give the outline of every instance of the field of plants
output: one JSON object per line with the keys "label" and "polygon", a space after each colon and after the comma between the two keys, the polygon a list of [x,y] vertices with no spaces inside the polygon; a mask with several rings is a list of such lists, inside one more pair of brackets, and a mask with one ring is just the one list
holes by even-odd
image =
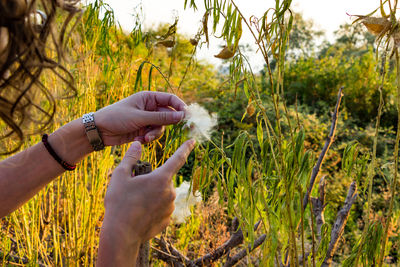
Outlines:
{"label": "field of plants", "polygon": [[[188,103],[198,103],[219,119],[211,135],[198,144],[174,180],[177,187],[187,181],[191,192],[183,192],[180,201],[186,202],[195,195],[203,200],[191,207],[191,213],[183,222],[175,220],[163,233],[150,241],[149,266],[400,266],[399,150],[400,130],[400,23],[397,18],[397,0],[376,0],[376,9],[363,16],[353,16],[354,24],[343,25],[337,30],[335,42],[318,44],[313,41],[323,34],[313,29],[312,24],[291,8],[292,0],[276,0],[274,8],[266,10],[262,18],[244,17],[241,11],[242,0],[181,0],[187,10],[202,5],[206,10],[197,36],[178,35],[179,20],[144,31],[139,14],[133,32],[123,32],[116,22],[111,8],[99,0],[87,6],[81,16],[76,16],[76,25],[67,42],[68,60],[66,66],[73,76],[76,92],[52,73],[44,73],[40,81],[58,97],[54,122],[46,132],[50,132],[81,115],[101,108],[141,90],[165,91],[176,94]],[[5,266],[93,266],[96,261],[100,229],[104,213],[103,201],[111,173],[120,161],[128,145],[107,148],[84,159],[73,172],[67,172],[48,185],[26,204],[0,221],[0,262]],[[165,161],[187,137],[181,125],[168,126],[162,138],[144,147],[142,159],[151,163],[154,169]],[[219,69],[196,58],[196,50],[209,42],[210,36],[217,36],[225,45],[216,56],[225,64]],[[258,55],[266,61],[263,70],[255,73],[246,54],[246,43],[240,39],[245,29],[251,31]],[[40,133],[29,136],[21,150],[40,141]],[[59,21],[66,20],[60,13]]]}

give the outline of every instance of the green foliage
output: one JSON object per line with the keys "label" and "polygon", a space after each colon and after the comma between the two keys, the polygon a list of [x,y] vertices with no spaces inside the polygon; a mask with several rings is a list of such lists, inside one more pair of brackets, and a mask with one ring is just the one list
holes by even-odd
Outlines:
{"label": "green foliage", "polygon": [[[371,49],[361,56],[357,56],[345,57],[345,49],[339,49],[331,48],[334,52],[332,56],[328,56],[317,58],[310,57],[301,59],[286,65],[285,74],[285,93],[288,103],[294,103],[297,98],[300,103],[307,105],[313,108],[317,114],[321,114],[320,105],[321,102],[333,105],[337,90],[340,86],[344,86],[344,105],[346,109],[357,122],[358,125],[364,126],[374,120],[377,114],[379,94],[377,89],[380,83],[379,73],[376,72],[377,63],[375,59],[375,53]],[[382,124],[386,126],[391,126],[394,124],[393,117],[393,112],[394,108],[392,98],[393,93],[395,89],[393,72],[387,73],[387,78],[383,87],[383,97],[386,104]]]}
{"label": "green foliage", "polygon": [[379,254],[379,243],[381,239],[383,232],[383,228],[381,224],[377,222],[375,222],[368,227],[367,235],[364,239],[368,242],[359,242],[355,244],[349,257],[343,262],[343,266],[349,267],[354,266],[356,257],[359,250],[361,251],[361,263],[365,266],[376,265],[376,259]]}

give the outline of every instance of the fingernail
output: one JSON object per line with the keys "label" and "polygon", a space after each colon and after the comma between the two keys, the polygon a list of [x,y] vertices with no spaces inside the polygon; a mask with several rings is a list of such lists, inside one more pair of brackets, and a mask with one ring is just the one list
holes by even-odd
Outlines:
{"label": "fingernail", "polygon": [[135,137],[134,140],[135,142],[139,142],[140,144],[145,143],[144,137],[142,136],[138,137]]}
{"label": "fingernail", "polygon": [[134,149],[132,150],[137,151],[141,149],[141,143],[138,141],[134,141],[131,145],[131,149]]}
{"label": "fingernail", "polygon": [[180,111],[176,111],[178,112],[174,112],[173,116],[174,120],[179,121],[181,121],[182,120],[184,116],[184,112]]}
{"label": "fingernail", "polygon": [[189,143],[189,145],[192,149],[193,148],[196,142],[196,140],[194,139],[192,139],[188,141]]}

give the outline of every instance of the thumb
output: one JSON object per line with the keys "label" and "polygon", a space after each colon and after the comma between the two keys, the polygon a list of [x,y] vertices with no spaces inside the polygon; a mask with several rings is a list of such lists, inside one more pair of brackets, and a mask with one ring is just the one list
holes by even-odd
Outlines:
{"label": "thumb", "polygon": [[182,111],[174,111],[170,110],[172,111],[143,111],[141,118],[144,125],[156,125],[160,126],[165,125],[175,124],[181,121],[184,117],[184,112]]}
{"label": "thumb", "polygon": [[134,142],[133,142],[125,154],[125,155],[122,160],[118,167],[122,169],[126,172],[132,174],[133,167],[141,157],[141,143],[137,141],[136,141]]}

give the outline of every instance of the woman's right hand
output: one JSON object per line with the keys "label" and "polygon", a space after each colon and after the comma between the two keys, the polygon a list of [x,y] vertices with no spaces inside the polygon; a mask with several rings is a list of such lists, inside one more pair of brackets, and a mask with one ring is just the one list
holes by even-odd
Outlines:
{"label": "woman's right hand", "polygon": [[141,156],[141,147],[140,142],[134,142],[126,153],[123,159],[119,165],[114,171],[105,198],[105,214],[101,231],[98,260],[98,265],[111,266],[116,266],[131,265],[135,263],[138,249],[141,243],[153,237],[164,229],[169,224],[171,215],[174,210],[175,189],[172,182],[172,178],[184,164],[195,144],[195,140],[189,140],[184,143],[163,165],[150,173],[133,177],[132,172],[134,166]]}

